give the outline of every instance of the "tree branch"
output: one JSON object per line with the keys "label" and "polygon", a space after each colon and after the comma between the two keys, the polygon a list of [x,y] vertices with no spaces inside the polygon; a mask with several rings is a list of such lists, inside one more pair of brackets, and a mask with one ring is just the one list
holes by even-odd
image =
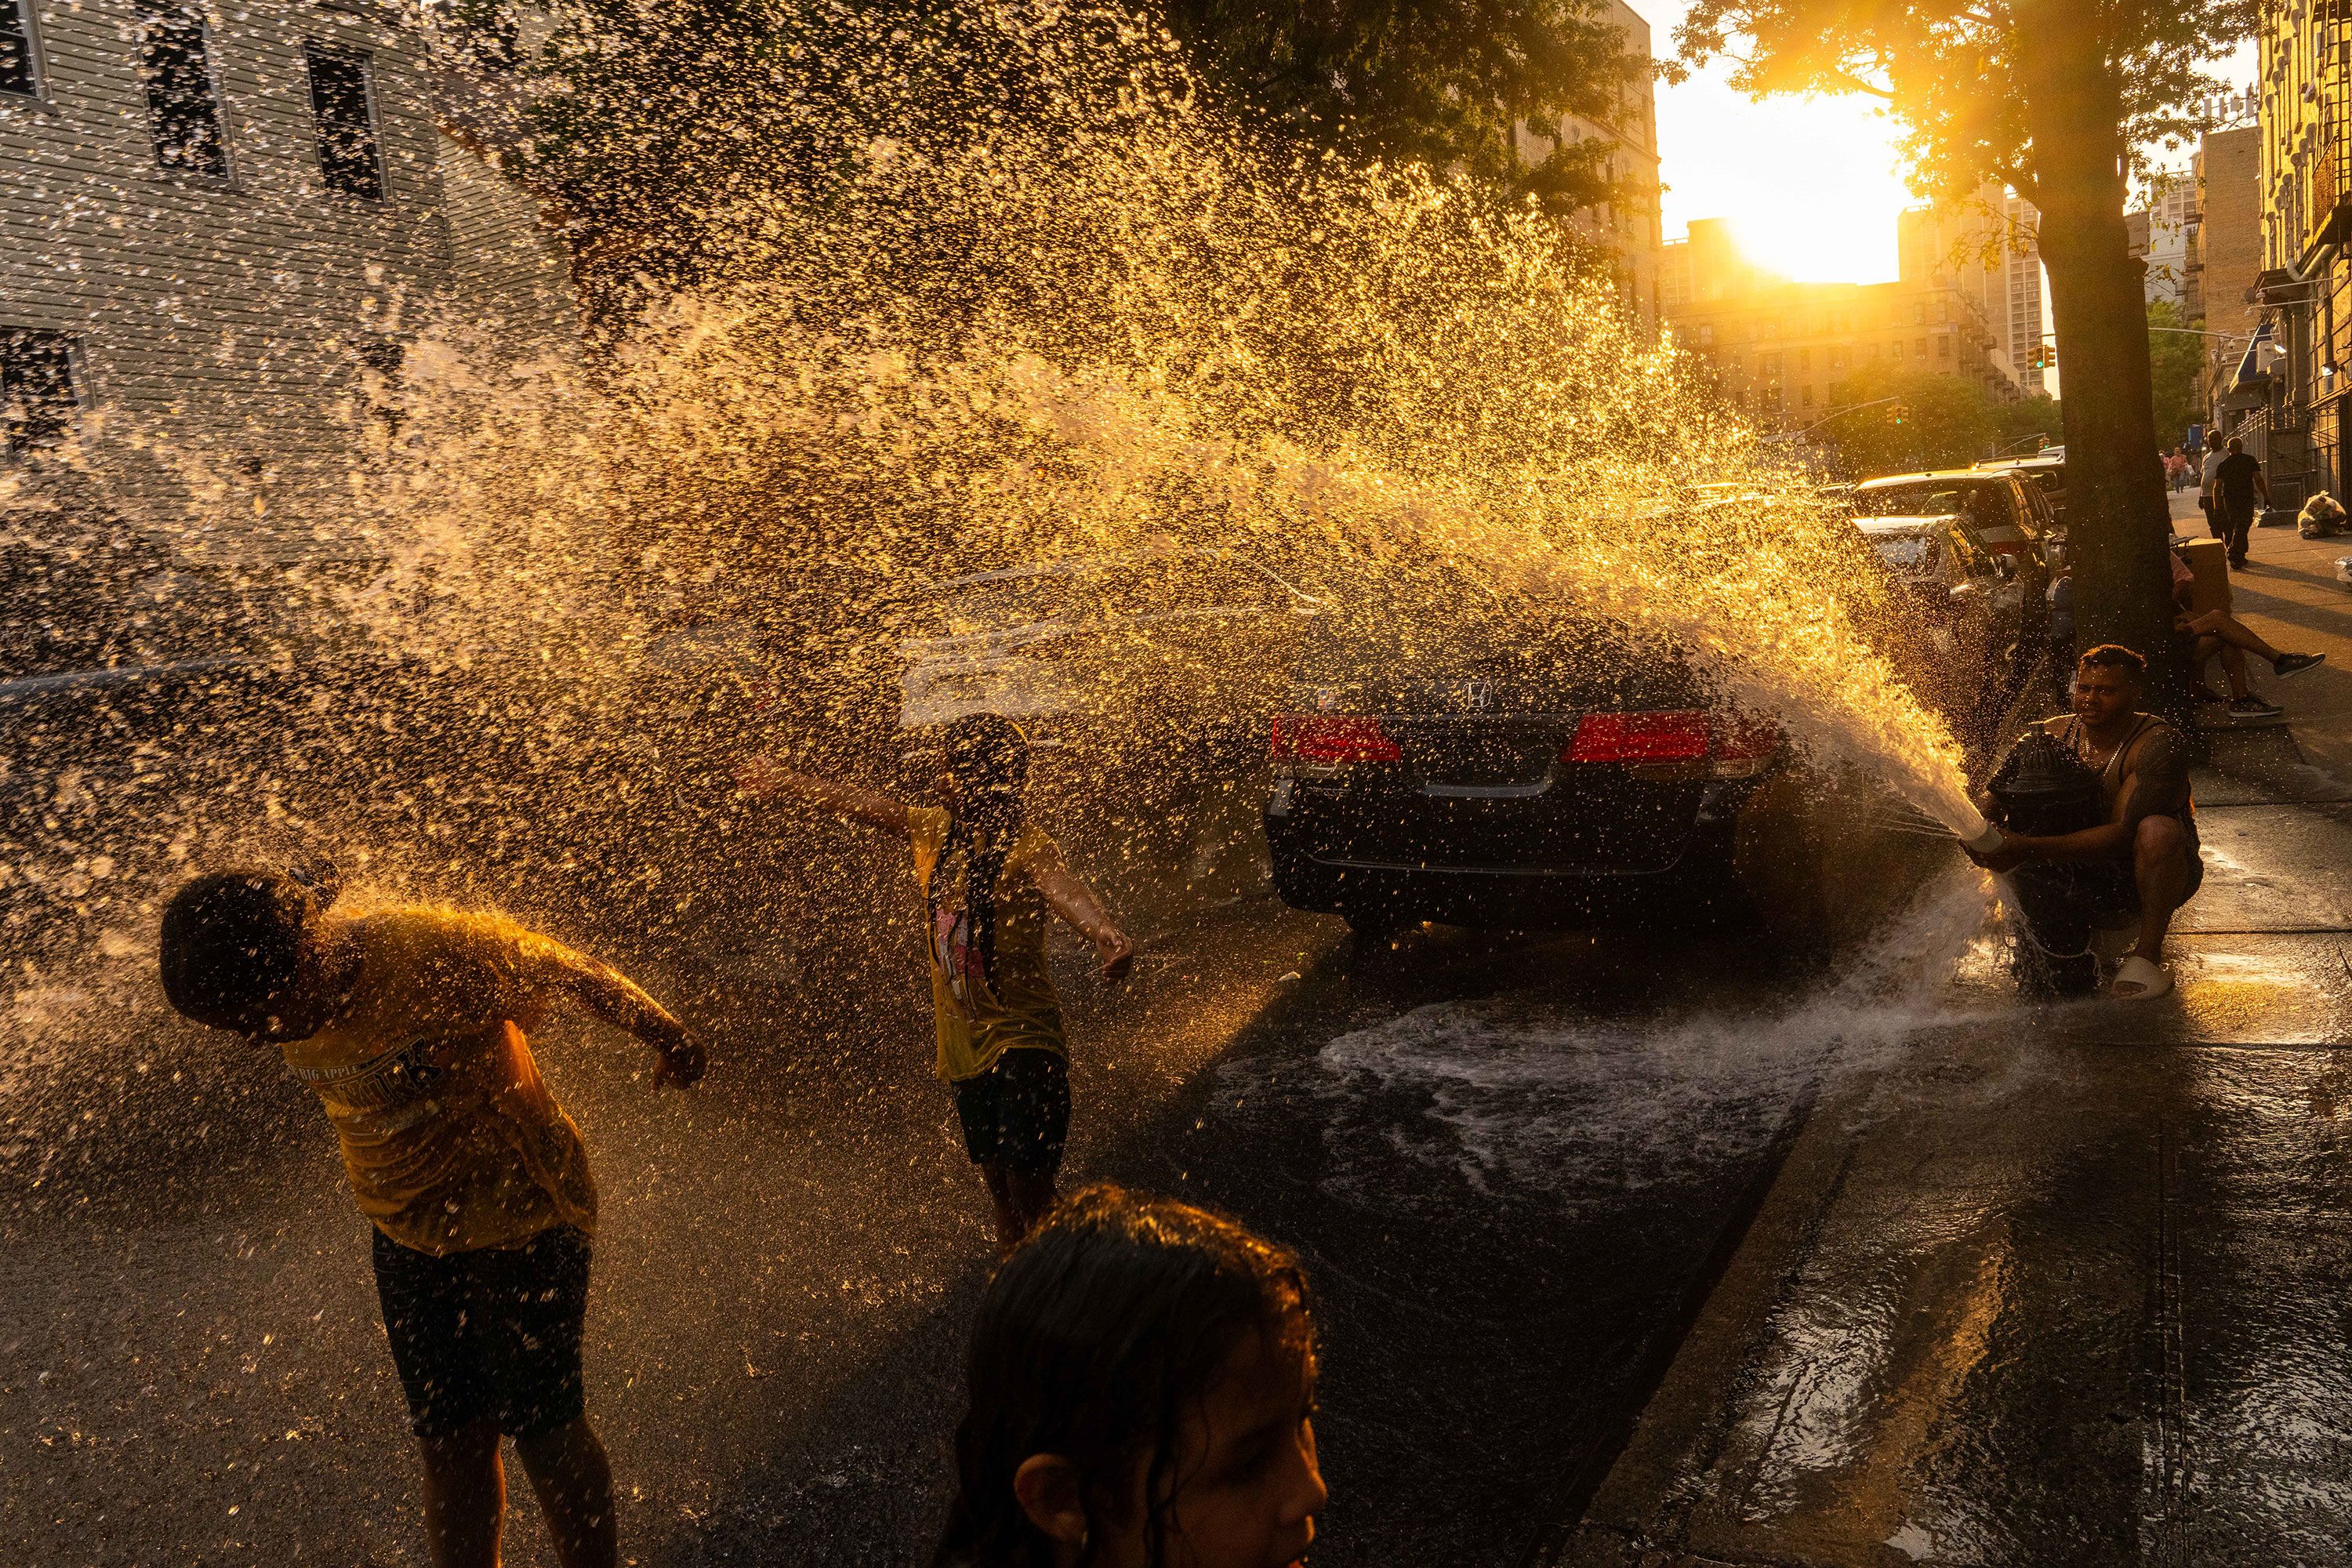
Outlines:
{"label": "tree branch", "polygon": [[2038,182],[2024,174],[2021,168],[2014,166],[1996,166],[1991,172],[2039,211],[2042,205]]}
{"label": "tree branch", "polygon": [[1843,83],[1847,90],[1864,94],[1890,103],[1895,100],[1896,94],[1890,89],[1881,87],[1848,70],[1840,68],[1825,74],[1831,79]]}

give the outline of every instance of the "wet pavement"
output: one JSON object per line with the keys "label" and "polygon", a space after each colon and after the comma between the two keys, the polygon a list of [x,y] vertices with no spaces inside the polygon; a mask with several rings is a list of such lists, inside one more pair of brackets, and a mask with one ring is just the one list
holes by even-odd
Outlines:
{"label": "wet pavement", "polygon": [[[1108,991],[1061,953],[1077,1037],[1072,1179],[1109,1175],[1216,1203],[1305,1253],[1328,1342],[1322,1443],[1334,1493],[1318,1563],[1516,1563],[1598,1477],[1747,1221],[1820,1079],[1823,1033],[1862,1026],[1869,1010],[1849,996],[1777,1031],[1765,1023],[1811,989],[1741,942],[1501,938],[1429,930],[1360,952],[1336,921],[1294,915],[1246,889],[1217,907],[1155,920],[1137,981]],[[622,1479],[625,1557],[641,1563],[919,1563],[942,1510],[963,1331],[990,1258],[982,1202],[929,1067],[927,1007],[912,975],[887,963],[856,986],[816,972],[815,933],[751,930],[667,972],[653,955],[614,952],[668,995],[697,975],[717,1068],[696,1094],[652,1096],[636,1058],[611,1037],[558,1026],[541,1037],[542,1066],[585,1131],[604,1196],[587,1350],[592,1405]],[[47,1075],[6,1083],[52,1114],[40,1153],[0,1205],[0,1561],[48,1563],[422,1563],[414,1470],[358,1220],[316,1108],[266,1064],[246,1073],[227,1043],[161,1017],[129,951],[119,971],[46,995],[89,1026],[50,1039]],[[517,1490],[509,1561],[551,1560],[530,1500]]]}
{"label": "wet pavement", "polygon": [[1821,1103],[1622,1456],[1557,1560],[1568,1563],[2325,1563],[2352,1561],[2344,1523],[2352,1496],[2352,1334],[2344,1308],[2345,1216],[2352,1185],[2352,1072],[2340,1051],[2352,1014],[2352,817],[2344,807],[2260,804],[2260,789],[2208,775],[2205,815],[2209,878],[2175,942],[2176,996],[2131,1007],[2090,1001],[1925,1032],[1895,1070],[1851,1079]]}
{"label": "wet pavement", "polygon": [[[1279,910],[1256,875],[1228,872],[1152,913],[1137,980],[1108,990],[1061,952],[1077,1039],[1071,1180],[1107,1175],[1212,1202],[1301,1250],[1318,1289],[1328,1352],[1321,1441],[1333,1493],[1318,1563],[2336,1562],[2352,1409],[2338,1289],[2352,1089],[2334,1050],[2352,1011],[2352,804],[2298,804],[2260,773],[2199,779],[2210,874],[2176,941],[2179,994],[2151,1006],[2016,1007],[1982,932],[1983,883],[1947,852],[1880,947],[1809,973],[1740,938],[1517,938],[1426,929],[1366,952],[1337,922]],[[982,1204],[929,1068],[927,1001],[896,952],[846,965],[827,942],[896,917],[897,857],[878,851],[812,864],[790,838],[774,848],[795,918],[707,921],[688,952],[610,952],[691,1009],[718,1042],[714,1079],[696,1095],[652,1097],[635,1057],[583,1029],[550,1029],[541,1060],[588,1135],[605,1196],[587,1352],[593,1406],[622,1477],[625,1558],[637,1563],[920,1563],[942,1509],[963,1331],[991,1258]],[[0,1561],[49,1563],[422,1563],[413,1466],[357,1220],[313,1104],[156,1011],[135,948],[113,968],[12,998],[18,1026],[45,1010],[82,1019],[0,1072],[12,1103],[0,1155]],[[551,1561],[528,1496],[516,1495],[509,1562]],[[1241,827],[1193,866],[1246,852]]]}

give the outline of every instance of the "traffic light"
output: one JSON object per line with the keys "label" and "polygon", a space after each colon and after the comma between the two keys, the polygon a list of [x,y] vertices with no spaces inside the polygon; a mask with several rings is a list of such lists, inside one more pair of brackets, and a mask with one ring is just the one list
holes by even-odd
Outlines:
{"label": "traffic light", "polygon": [[1908,406],[1906,403],[1896,402],[1890,407],[1889,416],[1892,425],[1902,426],[1907,422],[1910,413]]}

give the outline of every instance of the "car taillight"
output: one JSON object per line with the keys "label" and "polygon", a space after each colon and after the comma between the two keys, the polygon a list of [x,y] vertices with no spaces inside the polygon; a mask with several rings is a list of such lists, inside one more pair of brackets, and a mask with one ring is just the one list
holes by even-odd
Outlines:
{"label": "car taillight", "polygon": [[1741,716],[1716,725],[1711,771],[1718,778],[1750,777],[1764,771],[1779,750],[1781,738],[1777,726],[1756,719]]}
{"label": "car taillight", "polygon": [[1721,778],[1750,777],[1763,771],[1780,745],[1778,731],[1769,724],[1742,717],[1720,723],[1705,711],[1596,712],[1584,715],[1562,756],[1567,763],[1617,763],[1641,772],[1686,777],[1707,773]]}
{"label": "car taillight", "polygon": [[1276,760],[1325,765],[1360,763],[1389,763],[1402,760],[1401,748],[1387,734],[1378,720],[1368,716],[1293,713],[1277,715],[1273,724],[1272,756]]}

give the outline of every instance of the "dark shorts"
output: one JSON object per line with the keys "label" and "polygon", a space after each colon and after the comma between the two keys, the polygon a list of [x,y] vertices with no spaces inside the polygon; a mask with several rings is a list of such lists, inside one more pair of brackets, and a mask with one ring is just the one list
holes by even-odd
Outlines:
{"label": "dark shorts", "polygon": [[556,1430],[579,1418],[585,1411],[581,1346],[590,1269],[591,1240],[577,1228],[558,1226],[520,1247],[477,1249],[437,1258],[401,1245],[378,1230],[374,1236],[374,1266],[387,1335],[410,1409],[412,1430],[420,1437],[445,1436],[488,1418],[509,1436],[530,1437]]}
{"label": "dark shorts", "polygon": [[1066,1142],[1071,1109],[1066,1064],[1059,1053],[1043,1048],[1013,1048],[1003,1053],[989,1071],[954,1083],[957,1110],[970,1158],[976,1163],[993,1162],[1022,1174],[1052,1174],[1059,1166]]}
{"label": "dark shorts", "polygon": [[[2134,861],[2127,856],[2105,860],[2076,863],[2066,867],[2087,905],[2104,916],[2138,915],[2140,907]],[[2205,869],[2198,839],[2192,828],[2188,839],[2189,872],[2183,904],[2194,897],[2201,887]]]}

